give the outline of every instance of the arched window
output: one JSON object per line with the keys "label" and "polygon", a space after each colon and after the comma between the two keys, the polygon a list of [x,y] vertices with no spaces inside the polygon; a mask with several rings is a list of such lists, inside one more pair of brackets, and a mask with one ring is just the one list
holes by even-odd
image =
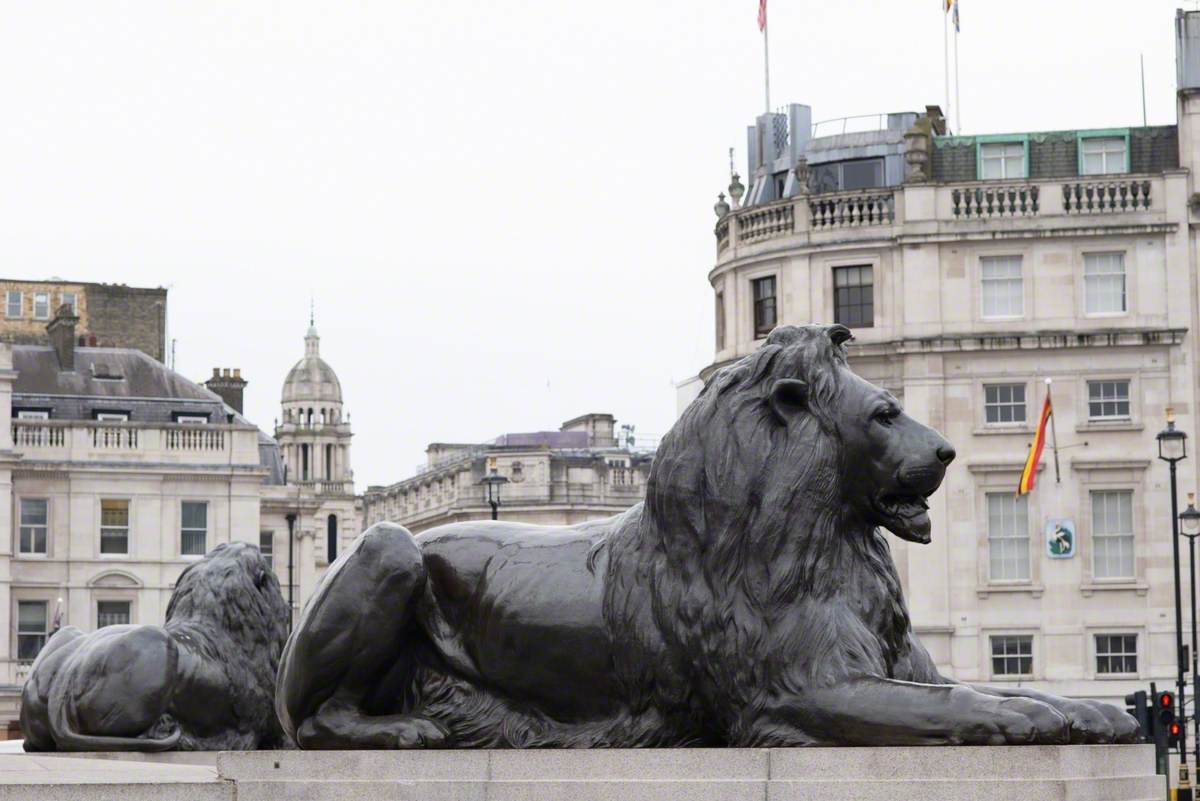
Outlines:
{"label": "arched window", "polygon": [[301,480],[309,480],[309,444],[301,444]]}
{"label": "arched window", "polygon": [[314,413],[311,407],[307,411],[307,425],[312,428],[314,417]]}
{"label": "arched window", "polygon": [[325,446],[325,462],[324,467],[326,480],[332,480],[333,445],[327,444]]}
{"label": "arched window", "polygon": [[338,525],[336,515],[330,514],[327,519],[327,562],[331,564],[337,558],[338,548]]}
{"label": "arched window", "polygon": [[322,426],[326,425],[327,421],[327,412],[325,408],[320,409],[320,421]]}

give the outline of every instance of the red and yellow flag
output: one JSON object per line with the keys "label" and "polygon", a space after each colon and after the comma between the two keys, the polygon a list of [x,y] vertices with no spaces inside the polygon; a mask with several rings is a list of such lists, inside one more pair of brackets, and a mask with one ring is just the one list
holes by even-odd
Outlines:
{"label": "red and yellow flag", "polygon": [[1037,469],[1044,449],[1047,425],[1053,413],[1050,394],[1047,392],[1035,435],[1025,464],[1021,474],[1019,485],[1016,492],[1017,496],[1026,494],[1033,490],[1035,485]]}

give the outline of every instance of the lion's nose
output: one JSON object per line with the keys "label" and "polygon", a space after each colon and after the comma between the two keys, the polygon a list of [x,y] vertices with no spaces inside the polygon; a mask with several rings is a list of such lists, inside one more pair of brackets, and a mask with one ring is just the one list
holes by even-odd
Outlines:
{"label": "lion's nose", "polygon": [[956,450],[948,443],[944,443],[939,446],[936,452],[937,457],[944,465],[948,465],[956,457]]}

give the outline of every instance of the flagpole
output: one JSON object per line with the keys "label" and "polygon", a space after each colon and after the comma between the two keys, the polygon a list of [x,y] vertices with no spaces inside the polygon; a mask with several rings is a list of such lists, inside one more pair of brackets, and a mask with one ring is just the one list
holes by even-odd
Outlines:
{"label": "flagpole", "polygon": [[768,23],[764,14],[764,23],[762,28],[764,47],[764,74],[765,96],[765,113],[769,114],[771,112],[769,78],[769,53],[768,30]]}
{"label": "flagpole", "polygon": [[1047,402],[1048,400],[1050,407],[1050,422],[1052,447],[1054,455],[1056,485],[1061,483],[1058,448],[1056,434],[1055,417],[1051,395],[1051,387],[1052,381],[1050,377],[1045,379]]}
{"label": "flagpole", "polygon": [[944,48],[944,70],[945,92],[945,116],[948,121],[950,115],[950,89],[949,66],[948,19],[947,9],[945,9],[944,0],[939,0],[939,8],[941,9],[943,18]]}
{"label": "flagpole", "polygon": [[961,121],[960,89],[959,74],[959,60],[958,41],[959,37],[958,12],[957,0],[955,0],[954,12],[955,16],[954,56],[955,74],[955,106],[956,128],[955,133],[961,135],[963,131]]}

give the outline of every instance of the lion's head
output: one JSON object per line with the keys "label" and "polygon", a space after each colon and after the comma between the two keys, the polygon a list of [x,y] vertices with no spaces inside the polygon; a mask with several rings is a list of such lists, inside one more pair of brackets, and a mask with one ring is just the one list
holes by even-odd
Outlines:
{"label": "lion's head", "polygon": [[[273,711],[274,685],[279,661],[288,633],[289,612],[275,574],[256,546],[239,542],[218,545],[201,560],[189,566],[181,575],[167,607],[165,628],[171,632],[186,631],[194,635],[191,640],[208,642],[207,650],[217,649],[213,656],[221,660],[232,697],[230,707],[238,719],[236,728],[248,732],[271,731],[265,747],[283,736]],[[190,700],[177,697],[174,703],[178,717],[203,719],[208,710],[188,708]],[[184,742],[183,748],[196,747],[193,743]]]}
{"label": "lion's head", "polygon": [[841,531],[882,526],[904,539],[924,543],[931,539],[927,499],[939,486],[955,450],[937,432],[907,416],[890,393],[860,378],[848,368],[843,345],[852,335],[844,325],[777,327],[758,351],[717,372],[661,443],[650,477],[645,508],[652,519],[688,522],[694,539],[730,549],[769,547],[781,537],[798,537],[814,531]]}

